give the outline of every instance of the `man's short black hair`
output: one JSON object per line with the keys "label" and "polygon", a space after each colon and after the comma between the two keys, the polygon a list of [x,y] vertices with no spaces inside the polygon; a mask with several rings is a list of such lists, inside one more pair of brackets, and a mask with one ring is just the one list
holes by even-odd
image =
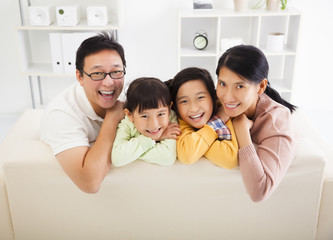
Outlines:
{"label": "man's short black hair", "polygon": [[85,57],[89,56],[90,55],[107,49],[116,51],[119,55],[122,61],[124,68],[126,67],[126,62],[123,47],[117,42],[116,41],[114,36],[112,32],[108,32],[104,31],[97,35],[89,38],[83,41],[77,51],[76,56],[76,69],[81,71],[82,69],[83,71]]}

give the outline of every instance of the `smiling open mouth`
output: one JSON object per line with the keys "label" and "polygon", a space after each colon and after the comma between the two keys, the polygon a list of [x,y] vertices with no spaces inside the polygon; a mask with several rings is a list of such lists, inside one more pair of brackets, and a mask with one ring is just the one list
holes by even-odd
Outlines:
{"label": "smiling open mouth", "polygon": [[232,109],[237,107],[239,104],[225,104],[225,105],[228,109]]}
{"label": "smiling open mouth", "polygon": [[194,116],[189,116],[189,118],[193,120],[197,120],[201,118],[204,114],[205,113],[200,113],[202,114],[192,115]]}
{"label": "smiling open mouth", "polygon": [[115,91],[98,91],[100,95],[102,95],[104,97],[111,98],[114,94]]}
{"label": "smiling open mouth", "polygon": [[153,131],[149,130],[146,130],[146,132],[148,132],[150,134],[154,135],[158,133],[161,129],[161,127],[159,128],[158,129]]}

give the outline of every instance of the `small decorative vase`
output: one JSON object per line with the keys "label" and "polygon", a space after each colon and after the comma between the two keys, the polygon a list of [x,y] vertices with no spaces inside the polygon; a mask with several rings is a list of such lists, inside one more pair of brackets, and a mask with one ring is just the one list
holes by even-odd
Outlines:
{"label": "small decorative vase", "polygon": [[282,51],[284,47],[284,44],[285,34],[280,32],[275,32],[273,33],[269,33],[267,36],[267,50],[271,51],[276,52]]}
{"label": "small decorative vase", "polygon": [[249,0],[234,0],[234,8],[236,12],[243,12],[247,11],[248,7]]}
{"label": "small decorative vase", "polygon": [[266,3],[266,9],[270,11],[277,11],[279,8],[280,4],[280,0],[267,0]]}

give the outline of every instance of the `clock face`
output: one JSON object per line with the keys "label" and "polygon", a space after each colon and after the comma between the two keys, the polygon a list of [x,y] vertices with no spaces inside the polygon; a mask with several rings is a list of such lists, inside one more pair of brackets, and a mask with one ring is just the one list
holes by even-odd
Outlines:
{"label": "clock face", "polygon": [[208,45],[208,41],[206,37],[202,35],[199,35],[195,37],[193,43],[195,47],[196,48],[200,50],[204,49]]}

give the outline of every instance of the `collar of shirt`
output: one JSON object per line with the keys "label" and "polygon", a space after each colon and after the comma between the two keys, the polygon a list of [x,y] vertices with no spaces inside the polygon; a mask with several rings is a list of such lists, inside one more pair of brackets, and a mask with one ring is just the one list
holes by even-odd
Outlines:
{"label": "collar of shirt", "polygon": [[104,119],[97,115],[87,97],[83,88],[80,84],[77,83],[76,90],[75,89],[76,98],[78,105],[82,112],[89,118],[95,121],[98,121],[103,122]]}

